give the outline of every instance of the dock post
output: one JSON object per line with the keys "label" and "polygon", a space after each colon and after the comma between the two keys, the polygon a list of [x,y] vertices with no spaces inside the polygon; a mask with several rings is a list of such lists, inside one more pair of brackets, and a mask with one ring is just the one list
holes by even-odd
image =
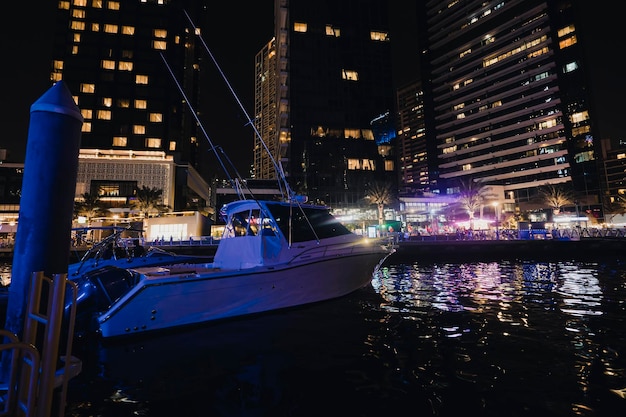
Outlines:
{"label": "dock post", "polygon": [[[57,274],[66,274],[68,270],[74,200],[78,168],[78,158],[83,117],[64,81],[58,81],[31,106],[31,111],[26,151],[18,224],[15,242],[6,318],[5,329],[21,338],[22,336],[31,277],[34,272],[43,271],[45,275],[51,277]],[[7,373],[4,357],[0,371],[0,379]]]}

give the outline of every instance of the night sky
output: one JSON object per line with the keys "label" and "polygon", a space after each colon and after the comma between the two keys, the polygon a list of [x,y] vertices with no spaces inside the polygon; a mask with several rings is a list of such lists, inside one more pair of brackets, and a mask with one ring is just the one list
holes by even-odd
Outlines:
{"label": "night sky", "polygon": [[[5,24],[0,27],[0,35],[3,57],[0,74],[4,83],[0,109],[0,121],[2,129],[0,148],[9,148],[8,161],[23,162],[26,145],[31,105],[49,89],[50,50],[52,45],[51,26],[48,22],[56,7],[56,1],[41,1],[33,13],[33,2],[10,2],[5,16],[14,16],[17,26]],[[232,2],[212,3],[212,10],[215,16],[213,24],[203,26],[204,39],[249,115],[253,115],[254,56],[273,35],[273,0],[258,0],[237,8],[238,18],[233,17]],[[587,37],[585,41],[592,79],[592,87],[598,95],[596,116],[602,137],[625,138],[621,116],[621,99],[626,96],[626,76],[616,63],[623,49],[620,43],[624,41],[622,16],[617,13],[610,13],[612,6],[608,1],[595,2],[580,0],[584,15],[590,18],[586,28]],[[252,128],[246,125],[247,119],[223,81],[211,66],[207,56],[206,71],[214,75],[204,94],[205,105],[200,110],[204,111],[201,120],[212,141],[223,146],[228,156],[234,160],[244,160],[241,176],[248,177],[247,166],[252,160]],[[410,80],[417,61],[412,54],[418,54],[417,48],[410,40],[416,33],[409,20],[413,10],[392,13],[392,39],[398,42],[393,51],[398,54],[401,45],[406,45],[407,52],[403,53],[406,64],[395,68],[394,76],[399,86]],[[406,3],[392,0],[399,5]],[[606,4],[603,9],[598,4]],[[245,151],[246,145],[251,151]]]}

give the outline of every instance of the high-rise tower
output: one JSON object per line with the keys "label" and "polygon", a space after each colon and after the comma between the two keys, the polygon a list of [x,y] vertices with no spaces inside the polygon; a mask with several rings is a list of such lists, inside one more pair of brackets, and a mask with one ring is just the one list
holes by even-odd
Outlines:
{"label": "high-rise tower", "polygon": [[[107,0],[58,1],[51,78],[53,82],[62,80],[68,85],[84,118],[80,148],[89,150],[90,159],[95,160],[103,154],[119,163],[99,161],[87,177],[80,170],[77,193],[88,192],[109,199],[112,206],[128,206],[128,201],[138,184],[161,189],[177,210],[187,209],[191,200],[205,199],[209,189],[197,186],[197,196],[186,195],[194,181],[185,178],[198,172],[203,178],[207,172],[205,158],[207,146],[203,138],[198,139],[197,124],[189,105],[197,108],[200,97],[200,48],[196,48],[197,38],[184,12],[198,20],[206,9],[203,1],[169,0],[135,0],[131,1]],[[177,174],[173,172],[177,166],[183,166]],[[169,159],[175,163],[157,163]],[[184,92],[184,98],[177,86],[177,82]]]}
{"label": "high-rise tower", "polygon": [[536,196],[538,187],[547,184],[570,184],[588,203],[600,194],[597,160],[600,154],[600,145],[592,121],[592,113],[586,83],[585,69],[574,5],[570,0],[558,1],[531,0],[509,2],[473,0],[445,2],[432,0],[425,4],[425,26],[427,30],[427,51],[422,59],[431,77],[424,83],[435,115],[427,123],[428,137],[436,142],[440,184],[442,195],[458,188],[459,181],[473,180],[486,184],[503,186],[506,198],[515,201],[522,208]]}
{"label": "high-rise tower", "polygon": [[[394,95],[392,81],[390,44],[387,1],[357,0],[326,0],[313,2],[302,0],[275,0],[276,98],[276,128],[267,139],[277,145],[275,159],[280,162],[290,184],[294,191],[308,196],[309,200],[339,207],[361,203],[369,184],[379,181],[395,181],[395,168],[388,143],[394,138]],[[255,171],[264,175],[263,158],[255,156]]]}

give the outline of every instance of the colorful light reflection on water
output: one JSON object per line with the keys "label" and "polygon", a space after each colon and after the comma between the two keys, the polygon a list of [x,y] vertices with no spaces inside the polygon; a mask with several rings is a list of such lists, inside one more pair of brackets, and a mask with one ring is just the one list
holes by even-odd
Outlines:
{"label": "colorful light reflection on water", "polygon": [[449,417],[463,415],[500,416],[524,416],[535,415],[591,417],[615,415],[614,410],[626,409],[626,265],[622,263],[501,261],[457,263],[388,263],[373,278],[371,287],[334,301],[127,342],[105,343],[75,353],[83,360],[83,371],[70,385],[67,414],[76,417],[97,415],[103,417],[192,415],[196,416],[356,416],[407,415]]}

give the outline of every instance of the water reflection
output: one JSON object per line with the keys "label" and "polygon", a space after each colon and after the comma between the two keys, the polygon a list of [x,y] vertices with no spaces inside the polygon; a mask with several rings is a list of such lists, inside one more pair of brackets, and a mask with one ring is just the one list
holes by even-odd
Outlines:
{"label": "water reflection", "polygon": [[613,410],[626,408],[626,266],[621,263],[500,261],[460,263],[388,263],[373,279],[372,286],[347,297],[317,304],[133,341],[78,344],[76,353],[83,361],[83,372],[71,382],[67,413],[73,417],[175,416],[349,416],[409,415],[447,417],[463,415],[502,416],[548,415],[594,417],[615,415]]}
{"label": "water reflection", "polygon": [[[505,407],[504,402],[511,401],[510,406],[525,404],[524,408],[557,415],[600,415],[608,410],[607,404],[624,399],[626,390],[624,317],[626,296],[623,265],[570,262],[540,263],[511,261],[502,262],[451,264],[407,264],[391,265],[374,279],[373,287],[386,300],[381,306],[384,310],[415,322],[426,331],[421,335],[434,340],[426,351],[430,361],[420,364],[413,370],[421,380],[437,381],[441,384],[462,381],[469,382],[486,409]],[[434,390],[432,398],[441,398],[441,394]],[[445,375],[444,369],[453,370],[454,375]],[[440,358],[442,363],[433,362],[432,358]]]}
{"label": "water reflection", "polygon": [[481,313],[491,310],[502,314],[511,308],[511,302],[535,308],[538,303],[544,308],[562,304],[561,310],[571,315],[590,315],[601,314],[602,294],[598,279],[598,264],[593,264],[587,267],[577,264],[557,263],[537,263],[492,262],[486,263],[452,264],[432,264],[428,265],[406,264],[392,265],[382,271],[373,279],[373,287],[387,300],[386,311],[413,313],[433,308],[451,312],[470,311]]}

